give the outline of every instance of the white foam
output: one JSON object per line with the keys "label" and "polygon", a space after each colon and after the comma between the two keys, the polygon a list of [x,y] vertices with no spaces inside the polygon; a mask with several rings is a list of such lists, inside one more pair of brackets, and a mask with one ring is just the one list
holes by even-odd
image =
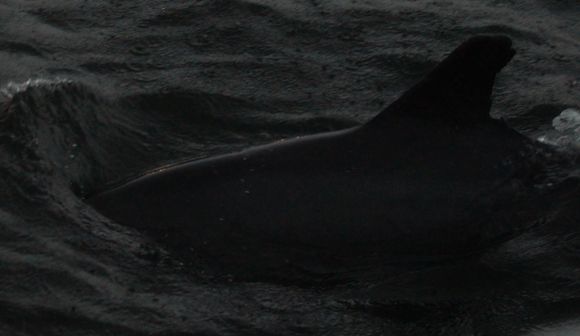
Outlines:
{"label": "white foam", "polygon": [[557,130],[561,131],[565,131],[572,130],[577,133],[580,133],[580,111],[575,109],[569,108],[560,113],[557,117],[552,120],[552,126]]}
{"label": "white foam", "polygon": [[554,128],[538,138],[539,141],[561,147],[567,147],[580,150],[580,111],[573,108],[567,108],[552,120],[552,127]]}
{"label": "white foam", "polygon": [[4,87],[0,89],[0,94],[9,99],[13,98],[16,94],[27,91],[28,89],[36,87],[43,87],[58,86],[64,84],[69,84],[73,82],[68,79],[61,78],[49,79],[39,78],[37,79],[29,79],[23,82],[8,82]]}

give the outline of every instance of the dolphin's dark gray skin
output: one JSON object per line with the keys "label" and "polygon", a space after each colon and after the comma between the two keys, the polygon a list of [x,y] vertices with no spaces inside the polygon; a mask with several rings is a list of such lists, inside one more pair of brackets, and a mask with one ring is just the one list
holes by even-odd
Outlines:
{"label": "dolphin's dark gray skin", "polygon": [[354,252],[391,255],[452,255],[477,250],[513,232],[518,224],[528,220],[529,211],[521,211],[526,195],[533,194],[533,163],[529,159],[536,151],[534,143],[489,115],[492,89],[496,74],[508,63],[514,54],[509,38],[500,36],[477,36],[463,43],[422,80],[368,123],[354,128],[282,141],[234,153],[186,163],[153,172],[89,199],[89,203],[105,215],[119,223],[146,231],[176,247],[187,247],[210,251],[215,255],[252,255],[247,259],[274,258],[278,263],[292,258],[292,250],[314,257],[345,256]]}

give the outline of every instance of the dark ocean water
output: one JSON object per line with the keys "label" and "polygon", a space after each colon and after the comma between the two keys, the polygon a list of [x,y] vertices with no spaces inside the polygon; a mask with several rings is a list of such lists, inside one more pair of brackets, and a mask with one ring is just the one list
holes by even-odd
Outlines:
{"label": "dark ocean water", "polygon": [[[0,335],[580,335],[580,171],[576,165],[580,142],[580,5],[577,0],[394,1],[246,0],[225,1],[97,0],[22,1],[0,0],[0,239]],[[141,233],[108,220],[83,202],[87,196],[159,166],[230,151],[278,139],[349,127],[363,123],[420,78],[460,42],[475,34],[504,34],[511,37],[518,53],[497,79],[492,113],[529,137],[539,139],[562,152],[566,162],[544,162],[556,185],[546,202],[551,210],[536,224],[501,245],[472,258],[433,263],[400,261],[363,270],[347,269],[336,283],[289,283],[237,281],[234,275],[217,271],[205,260],[183,261]]]}

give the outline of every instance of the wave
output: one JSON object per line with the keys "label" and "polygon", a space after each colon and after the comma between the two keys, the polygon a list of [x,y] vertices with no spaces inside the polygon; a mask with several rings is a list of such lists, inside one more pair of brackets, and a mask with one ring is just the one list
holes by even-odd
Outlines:
{"label": "wave", "polygon": [[107,99],[85,85],[64,79],[49,80],[40,79],[19,83],[10,83],[3,88],[3,107],[0,117],[0,135],[3,140],[4,159],[0,168],[20,186],[29,186],[19,196],[29,198],[36,198],[41,194],[49,194],[51,186],[62,184],[70,186],[77,194],[82,195],[87,188],[105,181],[114,170],[109,167],[119,161],[110,149],[122,138],[139,136],[138,132],[129,130],[122,116]]}

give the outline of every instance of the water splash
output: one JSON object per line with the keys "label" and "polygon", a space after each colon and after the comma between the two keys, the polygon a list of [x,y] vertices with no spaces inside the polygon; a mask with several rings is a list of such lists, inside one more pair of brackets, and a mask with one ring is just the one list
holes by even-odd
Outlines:
{"label": "water splash", "polygon": [[576,150],[580,150],[580,111],[573,108],[567,108],[552,120],[552,129],[537,139],[541,142],[560,147],[568,148]]}
{"label": "water splash", "polygon": [[24,92],[31,88],[44,87],[50,88],[53,87],[58,87],[64,84],[71,84],[74,82],[72,80],[63,78],[58,78],[53,79],[38,78],[36,79],[29,79],[23,82],[11,82],[7,83],[4,87],[0,89],[0,94],[6,98],[11,99],[16,95],[20,93]]}

